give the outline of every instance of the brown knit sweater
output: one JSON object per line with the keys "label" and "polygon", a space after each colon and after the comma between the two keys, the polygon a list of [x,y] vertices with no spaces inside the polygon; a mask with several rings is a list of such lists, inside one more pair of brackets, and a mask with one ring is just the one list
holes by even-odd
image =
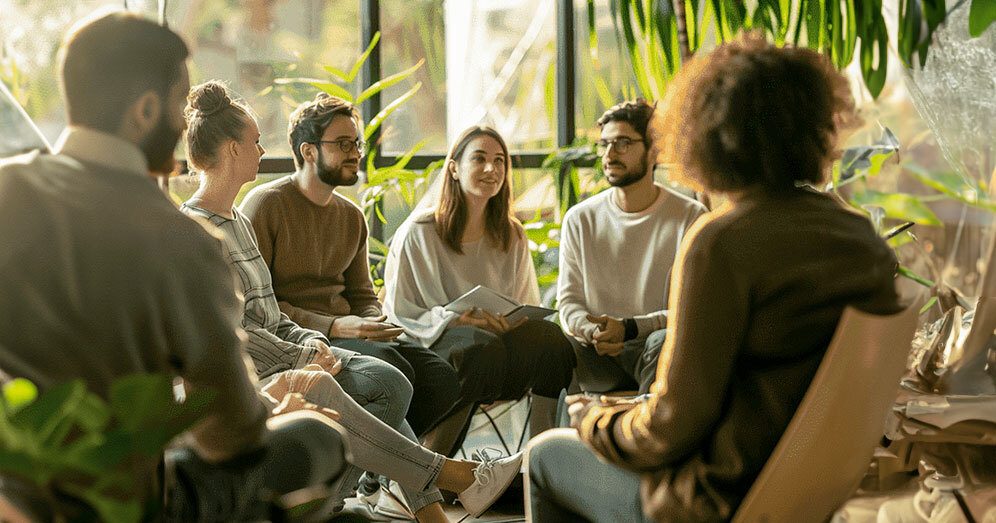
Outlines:
{"label": "brown knit sweater", "polygon": [[374,292],[369,272],[366,223],[361,209],[349,199],[335,193],[329,205],[321,206],[310,201],[294,183],[290,175],[256,187],[246,195],[240,209],[251,221],[256,232],[259,249],[271,272],[274,290],[281,310],[299,325],[328,334],[334,318],[345,315],[376,316],[381,314],[381,307]]}

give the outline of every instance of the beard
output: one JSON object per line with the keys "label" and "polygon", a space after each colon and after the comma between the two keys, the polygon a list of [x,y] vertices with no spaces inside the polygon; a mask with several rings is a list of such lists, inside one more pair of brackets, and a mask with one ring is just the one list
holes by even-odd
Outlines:
{"label": "beard", "polygon": [[171,127],[167,118],[163,115],[153,130],[141,143],[140,147],[148,163],[150,172],[164,175],[173,172],[175,165],[174,152],[181,136],[182,132]]}
{"label": "beard", "polygon": [[645,162],[641,162],[637,169],[630,170],[615,178],[611,178],[606,174],[606,178],[611,186],[616,187],[627,187],[643,179],[648,173]]}
{"label": "beard", "polygon": [[328,166],[325,161],[321,149],[318,150],[317,176],[322,182],[332,187],[341,186],[351,186],[358,182],[358,173],[347,175],[343,172],[343,163],[336,166]]}

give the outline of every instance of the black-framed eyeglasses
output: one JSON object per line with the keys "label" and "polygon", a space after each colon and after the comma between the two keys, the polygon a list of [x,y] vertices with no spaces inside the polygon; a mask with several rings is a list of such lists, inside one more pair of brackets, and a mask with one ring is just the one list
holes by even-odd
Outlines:
{"label": "black-framed eyeglasses", "polygon": [[360,156],[364,155],[367,149],[367,142],[361,138],[353,139],[344,138],[337,140],[320,140],[314,144],[331,143],[337,144],[341,151],[348,154],[355,148],[357,149]]}
{"label": "black-framed eyeglasses", "polygon": [[610,146],[614,148],[616,152],[622,154],[626,153],[630,146],[637,143],[645,143],[645,141],[641,139],[636,140],[626,137],[621,137],[610,140],[599,139],[596,143],[596,148],[599,156],[602,156],[606,154]]}

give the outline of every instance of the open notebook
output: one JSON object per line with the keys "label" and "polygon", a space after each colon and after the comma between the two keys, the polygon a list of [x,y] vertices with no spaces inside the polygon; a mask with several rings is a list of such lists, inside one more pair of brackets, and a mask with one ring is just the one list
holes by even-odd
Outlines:
{"label": "open notebook", "polygon": [[493,314],[502,314],[509,322],[513,323],[524,317],[531,319],[543,319],[557,312],[555,309],[530,305],[524,305],[489,288],[479,285],[469,291],[445,306],[445,310],[462,313],[475,307]]}

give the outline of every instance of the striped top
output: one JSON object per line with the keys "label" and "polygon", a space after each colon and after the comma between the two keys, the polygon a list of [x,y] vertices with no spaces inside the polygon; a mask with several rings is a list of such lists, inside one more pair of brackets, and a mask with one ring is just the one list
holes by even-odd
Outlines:
{"label": "striped top", "polygon": [[242,323],[248,335],[247,351],[254,363],[258,377],[262,379],[278,372],[305,367],[314,358],[316,350],[306,342],[316,338],[328,344],[328,341],[322,333],[301,327],[280,311],[273,289],[270,272],[257,247],[255,232],[248,218],[233,207],[233,220],[196,206],[191,200],[181,205],[181,211],[190,216],[198,216],[208,220],[223,232],[225,249],[224,256],[231,266],[244,296],[244,309]]}

